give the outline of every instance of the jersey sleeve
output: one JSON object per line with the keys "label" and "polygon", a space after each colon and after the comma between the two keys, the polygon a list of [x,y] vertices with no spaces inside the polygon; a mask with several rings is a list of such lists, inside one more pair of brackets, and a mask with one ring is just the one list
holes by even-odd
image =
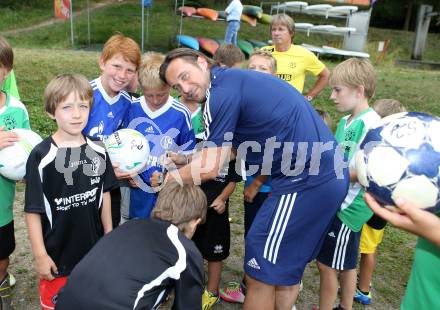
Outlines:
{"label": "jersey sleeve", "polygon": [[195,249],[187,249],[187,264],[186,269],[182,273],[180,279],[176,280],[175,287],[175,297],[172,309],[198,310],[202,308],[201,299],[203,288],[203,261],[199,252]]}
{"label": "jersey sleeve", "polygon": [[316,55],[311,52],[308,52],[307,55],[307,65],[306,70],[316,76],[320,74],[325,68],[325,65],[318,59]]}
{"label": "jersey sleeve", "polygon": [[107,152],[106,153],[106,169],[104,178],[103,189],[104,192],[107,192],[113,189],[120,186],[119,182],[116,177],[114,172],[110,158]]}
{"label": "jersey sleeve", "polygon": [[179,146],[183,146],[183,149],[180,151],[186,151],[193,150],[195,146],[196,142],[194,131],[192,127],[191,122],[189,126],[185,124],[184,123],[180,131],[179,140]]}
{"label": "jersey sleeve", "polygon": [[[232,93],[229,91],[224,89],[218,91],[214,94],[211,94],[206,105],[204,114],[206,126],[205,131],[205,140],[215,143],[219,148],[225,140],[225,133],[234,133],[237,125],[240,114],[240,110],[241,94],[237,92]],[[231,139],[227,140],[227,141],[231,141]]]}
{"label": "jersey sleeve", "polygon": [[27,213],[45,213],[45,209],[44,196],[43,190],[42,177],[38,168],[40,161],[38,158],[39,156],[35,149],[31,153],[27,161],[26,168],[26,174],[25,178],[26,182],[24,211]]}

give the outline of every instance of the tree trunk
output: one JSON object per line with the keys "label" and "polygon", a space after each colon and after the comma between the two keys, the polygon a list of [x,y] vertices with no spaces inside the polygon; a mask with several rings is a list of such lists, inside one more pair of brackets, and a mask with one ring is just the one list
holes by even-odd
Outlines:
{"label": "tree trunk", "polygon": [[404,23],[403,30],[408,31],[409,31],[410,22],[411,20],[412,12],[414,5],[414,1],[409,0],[407,1],[406,2],[406,12],[405,19]]}

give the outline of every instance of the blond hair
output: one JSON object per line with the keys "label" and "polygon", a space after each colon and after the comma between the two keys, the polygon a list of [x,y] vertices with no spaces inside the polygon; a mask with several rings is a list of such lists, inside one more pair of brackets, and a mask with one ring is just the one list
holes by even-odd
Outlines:
{"label": "blond hair", "polygon": [[82,100],[89,102],[90,107],[92,106],[93,96],[93,91],[87,79],[83,76],[79,74],[61,74],[52,79],[48,84],[46,88],[44,93],[44,97],[45,111],[51,115],[54,115],[57,107],[61,102],[65,101],[70,94],[74,93]]}
{"label": "blond hair", "polygon": [[232,44],[227,44],[225,45],[221,45],[215,52],[213,56],[213,60],[215,61],[217,65],[224,65],[227,67],[232,67],[239,63],[243,62],[245,60],[245,56],[243,52],[236,46]]}
{"label": "blond hair", "polygon": [[286,14],[282,13],[283,14],[277,14],[272,16],[272,19],[270,23],[270,31],[272,31],[273,26],[276,25],[280,25],[285,26],[288,30],[291,36],[294,34],[295,30],[295,24],[293,18]]}
{"label": "blond hair", "polygon": [[139,67],[138,76],[139,83],[142,88],[158,88],[162,87],[167,86],[160,78],[159,74],[160,68],[165,59],[165,55],[155,52],[148,52],[143,55],[141,63]]}
{"label": "blond hair", "polygon": [[249,57],[249,61],[252,57],[256,56],[264,58],[270,61],[270,69],[271,73],[275,74],[277,70],[277,64],[276,60],[273,55],[269,51],[260,49],[255,49]]}
{"label": "blond hair", "polygon": [[331,118],[329,114],[325,111],[318,109],[316,109],[317,112],[323,120],[327,127],[332,128],[333,123]]}
{"label": "blond hair", "polygon": [[107,40],[104,46],[101,54],[101,58],[104,63],[117,54],[122,54],[123,58],[127,61],[133,64],[138,68],[140,64],[141,58],[141,52],[138,44],[132,39],[121,34],[115,34]]}
{"label": "blond hair", "polygon": [[14,57],[12,48],[4,37],[0,36],[0,68],[5,68],[8,70],[12,70]]}
{"label": "blond hair", "polygon": [[173,223],[175,225],[182,231],[186,228],[186,224],[192,220],[200,219],[203,224],[206,218],[207,206],[207,200],[205,194],[200,188],[201,187],[191,184],[186,184],[182,185],[175,181],[171,181],[166,183],[160,192],[156,203],[152,213],[152,217],[155,218]]}
{"label": "blond hair", "polygon": [[383,117],[382,118],[390,115],[407,111],[403,104],[397,100],[393,99],[379,99],[373,104],[373,108],[379,116]]}
{"label": "blond hair", "polygon": [[370,99],[374,96],[375,92],[376,84],[376,76],[374,68],[370,61],[365,59],[350,58],[339,64],[333,69],[330,75],[329,82],[330,86],[340,85],[344,85],[351,88],[357,88],[361,85],[364,89],[364,94],[365,98]]}

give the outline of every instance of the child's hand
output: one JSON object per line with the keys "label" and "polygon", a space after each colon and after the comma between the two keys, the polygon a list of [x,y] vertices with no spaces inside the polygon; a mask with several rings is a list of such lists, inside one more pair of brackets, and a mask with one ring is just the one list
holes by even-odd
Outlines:
{"label": "child's hand", "polygon": [[19,141],[20,139],[18,135],[13,132],[7,131],[4,130],[4,127],[0,127],[0,150],[6,147],[13,145],[13,143]]}
{"label": "child's hand", "polygon": [[152,187],[157,187],[163,184],[164,178],[164,174],[157,171],[155,171],[154,173],[153,171],[151,178],[150,177],[150,182]]}
{"label": "child's hand", "polygon": [[245,188],[243,192],[244,200],[249,203],[252,203],[256,195],[258,194],[260,187],[258,186],[253,182],[249,186]]}
{"label": "child's hand", "polygon": [[226,202],[222,199],[218,197],[213,201],[213,202],[210,207],[212,207],[218,214],[222,214],[225,210],[225,204]]}
{"label": "child's hand", "polygon": [[188,157],[185,155],[180,153],[170,152],[172,151],[168,152],[167,151],[164,161],[165,168],[171,165],[171,163],[174,163],[178,168],[187,164],[188,164]]}
{"label": "child's hand", "polygon": [[119,163],[112,163],[112,166],[114,170],[115,175],[118,180],[131,178],[132,177],[132,173],[130,172],[124,172],[119,169]]}
{"label": "child's hand", "polygon": [[46,254],[35,258],[35,266],[36,272],[39,278],[42,279],[50,280],[50,281],[54,279],[53,273],[56,274],[58,273],[57,267],[49,255]]}

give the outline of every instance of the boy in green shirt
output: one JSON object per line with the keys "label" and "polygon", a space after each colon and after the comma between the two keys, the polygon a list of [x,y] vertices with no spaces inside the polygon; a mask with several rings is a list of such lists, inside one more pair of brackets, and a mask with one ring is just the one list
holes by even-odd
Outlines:
{"label": "boy in green shirt", "polygon": [[[0,175],[0,271],[0,309],[6,310],[12,309],[11,294],[11,283],[7,270],[9,263],[9,256],[14,251],[15,247],[13,212],[12,208],[15,196],[15,181],[6,178]],[[30,128],[28,114],[23,104],[14,97],[4,91],[0,91],[0,150],[9,146],[13,145],[13,143],[19,140],[18,136],[10,131],[15,128]],[[6,80],[13,67],[13,50],[4,38],[0,37],[0,86]]]}
{"label": "boy in green shirt", "polygon": [[360,234],[363,225],[374,214],[366,205],[363,199],[363,190],[358,182],[354,167],[354,155],[368,130],[381,118],[369,105],[368,101],[374,95],[376,80],[374,69],[369,61],[352,58],[345,61],[335,67],[330,76],[330,85],[332,89],[331,99],[336,103],[336,109],[340,112],[348,112],[349,114],[341,119],[337,127],[335,137],[349,159],[350,182],[351,180],[349,191],[337,214],[334,221],[329,230],[323,245],[317,258],[320,275],[320,310],[332,310],[337,295],[338,279],[339,275],[341,290],[341,299],[340,304],[336,309],[351,310],[356,286],[356,268]]}

